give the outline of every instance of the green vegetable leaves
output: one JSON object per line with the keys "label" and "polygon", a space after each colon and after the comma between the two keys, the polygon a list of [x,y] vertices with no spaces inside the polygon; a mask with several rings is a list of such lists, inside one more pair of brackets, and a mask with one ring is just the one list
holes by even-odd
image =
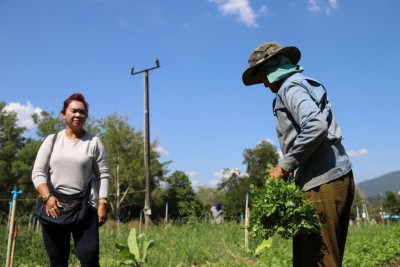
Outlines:
{"label": "green vegetable leaves", "polygon": [[267,240],[276,233],[280,234],[283,238],[288,239],[299,233],[307,234],[313,232],[318,232],[321,226],[321,224],[316,213],[314,204],[305,199],[302,190],[292,182],[281,179],[270,179],[268,176],[264,186],[258,187],[251,185],[250,191],[252,196],[250,222],[249,228],[251,236],[260,236]]}

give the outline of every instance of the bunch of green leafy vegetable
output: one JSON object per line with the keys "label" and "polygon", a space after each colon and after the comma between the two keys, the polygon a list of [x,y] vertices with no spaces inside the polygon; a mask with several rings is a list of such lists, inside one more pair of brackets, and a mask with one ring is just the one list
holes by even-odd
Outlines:
{"label": "bunch of green leafy vegetable", "polygon": [[[322,227],[315,209],[315,203],[310,202],[304,197],[303,192],[299,187],[290,181],[282,179],[272,179],[267,176],[264,186],[258,187],[251,185],[250,189],[251,197],[251,202],[249,232],[251,236],[260,236],[267,240],[277,233],[284,238],[288,239],[300,233],[307,234],[318,231]],[[269,165],[267,172],[272,168]]]}

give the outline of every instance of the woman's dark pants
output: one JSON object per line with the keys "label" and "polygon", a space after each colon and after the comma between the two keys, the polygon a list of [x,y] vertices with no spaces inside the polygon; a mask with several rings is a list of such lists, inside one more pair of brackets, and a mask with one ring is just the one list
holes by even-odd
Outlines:
{"label": "woman's dark pants", "polygon": [[47,227],[42,227],[43,238],[45,247],[50,260],[50,267],[68,267],[68,261],[70,253],[70,238],[72,234],[75,246],[75,250],[77,257],[80,261],[82,267],[99,267],[99,232],[97,210],[93,207],[89,212],[88,217],[85,221],[78,225],[71,228]]}

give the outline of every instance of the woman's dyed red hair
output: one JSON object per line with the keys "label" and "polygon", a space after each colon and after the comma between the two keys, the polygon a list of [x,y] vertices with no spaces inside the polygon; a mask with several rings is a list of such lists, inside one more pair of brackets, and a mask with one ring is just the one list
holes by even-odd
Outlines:
{"label": "woman's dyed red hair", "polygon": [[86,101],[84,95],[80,93],[75,93],[73,94],[67,98],[64,102],[63,109],[62,107],[61,113],[65,115],[66,110],[69,105],[72,101],[79,101],[83,103],[84,103],[86,111],[87,116],[89,112],[89,105]]}

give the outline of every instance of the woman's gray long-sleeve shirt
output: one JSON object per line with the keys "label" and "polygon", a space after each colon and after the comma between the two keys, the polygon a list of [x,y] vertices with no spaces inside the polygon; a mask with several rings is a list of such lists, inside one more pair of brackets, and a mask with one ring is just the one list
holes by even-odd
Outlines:
{"label": "woman's gray long-sleeve shirt", "polygon": [[279,164],[283,169],[289,172],[295,172],[296,184],[300,186],[303,190],[308,190],[336,179],[346,174],[351,170],[352,166],[351,162],[341,142],[343,138],[340,128],[335,118],[324,86],[320,83],[299,73],[297,73],[286,79],[280,88],[273,103],[273,110],[275,118],[276,128],[282,152],[284,156],[280,159]]}
{"label": "woman's gray long-sleeve shirt", "polygon": [[49,135],[42,144],[37,154],[32,173],[32,180],[36,190],[40,184],[47,183],[47,174],[50,173],[50,178],[52,183],[56,189],[63,193],[70,194],[78,193],[84,189],[89,180],[93,177],[95,182],[92,182],[92,188],[90,198],[92,205],[96,207],[99,198],[108,196],[109,180],[109,171],[108,162],[105,149],[99,138],[87,132],[82,139],[74,140],[66,139],[65,130],[58,132],[51,154],[51,148],[53,141],[53,135]]}

